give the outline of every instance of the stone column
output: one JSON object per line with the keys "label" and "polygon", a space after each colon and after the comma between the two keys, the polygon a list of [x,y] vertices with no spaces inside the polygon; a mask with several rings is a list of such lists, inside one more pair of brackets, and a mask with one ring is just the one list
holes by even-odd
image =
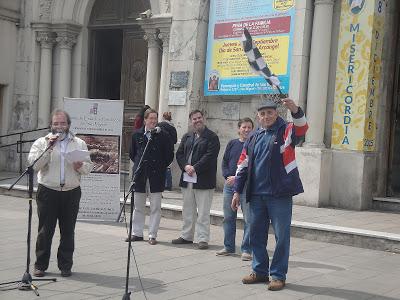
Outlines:
{"label": "stone column", "polygon": [[160,90],[159,95],[159,107],[158,105],[159,118],[161,121],[162,117],[162,113],[168,110],[168,71],[169,49],[169,39],[170,37],[169,32],[161,32],[158,36],[159,39],[162,40],[163,44],[162,60],[161,67]]}
{"label": "stone column", "polygon": [[327,95],[328,84],[329,64],[331,41],[332,21],[334,0],[315,0],[311,47],[309,75],[307,99],[307,112],[306,114],[309,125],[309,129],[306,138],[305,146],[321,148],[325,148],[324,141],[325,121],[326,117]]}
{"label": "stone column", "polygon": [[41,49],[40,71],[39,84],[38,119],[38,128],[42,128],[48,126],[50,122],[51,100],[51,96],[52,62],[52,54],[53,46],[55,42],[55,36],[53,32],[47,31],[38,31],[37,33],[36,40],[40,43]]}
{"label": "stone column", "polygon": [[66,31],[57,32],[57,36],[56,40],[60,49],[60,69],[58,87],[57,103],[54,103],[54,108],[61,108],[63,104],[62,101],[64,97],[69,97],[71,94],[71,67],[72,69],[71,60],[71,54],[73,45],[76,43],[78,34],[74,32]]}
{"label": "stone column", "polygon": [[147,68],[146,81],[145,100],[145,104],[149,105],[151,108],[156,109],[158,108],[159,85],[160,71],[159,55],[160,49],[159,41],[156,33],[146,32],[144,38],[148,43],[148,49]]}

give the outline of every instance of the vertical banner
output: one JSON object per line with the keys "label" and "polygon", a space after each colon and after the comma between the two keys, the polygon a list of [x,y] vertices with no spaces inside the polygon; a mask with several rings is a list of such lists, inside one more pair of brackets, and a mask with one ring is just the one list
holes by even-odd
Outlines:
{"label": "vertical banner", "polygon": [[120,100],[104,100],[77,98],[64,98],[64,110],[70,114],[71,120],[71,131],[86,142],[94,167],[90,174],[82,177],[81,184],[82,194],[78,219],[85,219],[108,220],[116,220],[120,209],[120,164],[124,101]]}
{"label": "vertical banner", "polygon": [[242,47],[241,40],[243,29],[247,28],[270,69],[272,73],[278,76],[283,94],[288,94],[289,89],[290,69],[293,37],[295,9],[295,0],[255,0],[251,1],[245,0],[211,0],[210,5],[206,65],[204,87],[205,96],[222,95],[278,94],[277,90],[268,84],[265,79],[251,71]]}
{"label": "vertical banner", "polygon": [[332,136],[331,148],[362,151],[375,151],[376,141],[376,123],[378,102],[380,96],[379,85],[381,77],[382,51],[384,28],[384,19],[386,0],[342,0],[336,74],[335,99],[334,104]]}

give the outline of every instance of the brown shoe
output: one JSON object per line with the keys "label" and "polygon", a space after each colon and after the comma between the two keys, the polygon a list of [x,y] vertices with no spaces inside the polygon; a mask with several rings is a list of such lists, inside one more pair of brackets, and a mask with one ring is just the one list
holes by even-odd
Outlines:
{"label": "brown shoe", "polygon": [[149,243],[151,245],[156,245],[157,243],[156,239],[154,238],[149,238],[148,244]]}
{"label": "brown shoe", "polygon": [[251,273],[243,278],[242,281],[243,284],[247,284],[262,283],[268,283],[269,281],[269,277],[264,275],[258,275],[254,272]]}
{"label": "brown shoe", "polygon": [[203,250],[208,249],[209,247],[207,242],[199,242],[197,246],[198,249]]}
{"label": "brown shoe", "polygon": [[45,275],[45,271],[38,269],[35,268],[33,274],[35,277],[44,277]]}
{"label": "brown shoe", "polygon": [[273,279],[268,285],[268,290],[274,291],[278,291],[283,289],[285,286],[285,280],[277,280]]}

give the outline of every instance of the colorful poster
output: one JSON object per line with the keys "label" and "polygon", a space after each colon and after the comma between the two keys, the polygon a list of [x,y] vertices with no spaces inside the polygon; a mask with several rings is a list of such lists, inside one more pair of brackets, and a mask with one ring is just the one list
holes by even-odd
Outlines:
{"label": "colorful poster", "polygon": [[380,95],[379,84],[381,77],[382,50],[384,31],[384,16],[386,1],[382,0],[342,0],[337,64],[336,73],[335,100],[334,104],[332,136],[332,148],[339,149],[363,151],[374,151],[376,146],[377,112],[378,103]]}
{"label": "colorful poster", "polygon": [[64,98],[64,109],[70,114],[71,120],[71,131],[86,142],[94,166],[92,172],[88,175],[82,177],[81,183],[82,195],[80,203],[80,207],[78,219],[116,220],[118,216],[120,208],[120,164],[124,101],[120,100],[106,100],[75,98]]}
{"label": "colorful poster", "polygon": [[277,89],[271,86],[260,76],[251,71],[242,47],[241,40],[243,29],[247,28],[270,69],[280,80],[280,88],[284,94],[288,94],[289,90],[290,70],[294,26],[295,6],[295,0],[255,0],[251,1],[245,0],[211,0],[210,7],[207,47],[207,54],[204,87],[205,96],[224,95],[278,94]]}

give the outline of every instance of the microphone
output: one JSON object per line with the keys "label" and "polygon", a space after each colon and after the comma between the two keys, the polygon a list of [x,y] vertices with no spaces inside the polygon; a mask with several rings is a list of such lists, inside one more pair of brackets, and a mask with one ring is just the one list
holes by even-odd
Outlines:
{"label": "microphone", "polygon": [[53,132],[53,137],[52,135],[50,142],[49,140],[49,145],[53,146],[60,138],[62,136],[63,136],[64,133],[62,132]]}
{"label": "microphone", "polygon": [[147,131],[151,133],[149,134],[157,134],[161,132],[161,128],[158,126],[150,130]]}

